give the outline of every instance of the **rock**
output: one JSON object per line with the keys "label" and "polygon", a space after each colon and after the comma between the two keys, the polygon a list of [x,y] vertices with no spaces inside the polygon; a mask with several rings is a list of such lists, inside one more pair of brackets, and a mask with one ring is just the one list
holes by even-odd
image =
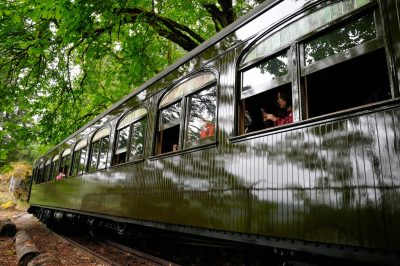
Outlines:
{"label": "rock", "polygon": [[15,225],[11,220],[7,218],[8,219],[1,220],[0,223],[0,236],[9,236],[13,237],[16,234],[17,230]]}

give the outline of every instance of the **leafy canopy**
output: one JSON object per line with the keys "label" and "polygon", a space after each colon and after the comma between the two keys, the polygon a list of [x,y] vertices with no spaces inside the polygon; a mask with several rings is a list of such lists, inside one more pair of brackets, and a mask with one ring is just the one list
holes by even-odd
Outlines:
{"label": "leafy canopy", "polygon": [[194,0],[190,1],[172,0],[43,0],[8,0],[0,2],[0,130],[0,165],[19,158],[32,159],[49,147],[59,142],[106,109],[115,102],[191,50],[258,4],[261,0]]}

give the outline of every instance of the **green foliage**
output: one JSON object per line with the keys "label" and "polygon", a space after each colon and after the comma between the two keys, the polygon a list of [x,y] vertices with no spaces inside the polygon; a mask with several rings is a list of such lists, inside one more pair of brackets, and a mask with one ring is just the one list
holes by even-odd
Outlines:
{"label": "green foliage", "polygon": [[0,1],[0,102],[0,167],[6,165],[11,161],[22,159],[32,161],[49,147],[58,143],[116,102],[205,40],[214,35],[216,31],[230,23],[237,17],[253,7],[254,1],[239,0],[232,9],[233,0],[197,0],[193,1],[163,0],[159,1],[127,0],[110,1],[106,0],[33,0],[29,1]]}
{"label": "green foliage", "polygon": [[14,168],[9,164],[5,164],[7,165],[2,165],[4,166],[0,167],[0,174],[2,174],[10,171]]}

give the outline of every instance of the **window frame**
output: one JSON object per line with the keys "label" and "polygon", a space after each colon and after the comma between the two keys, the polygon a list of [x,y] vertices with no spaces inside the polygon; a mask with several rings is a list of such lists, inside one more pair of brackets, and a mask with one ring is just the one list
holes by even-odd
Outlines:
{"label": "window frame", "polygon": [[[392,100],[397,97],[394,90],[393,77],[390,72],[390,63],[392,59],[388,52],[385,43],[385,30],[383,24],[383,19],[379,13],[381,8],[376,1],[372,1],[364,6],[349,13],[319,28],[317,32],[313,32],[304,36],[295,43],[299,51],[298,60],[298,66],[299,94],[302,96],[301,101],[301,120],[306,121],[310,119],[324,119],[322,118],[338,115],[349,112],[355,112],[362,109],[364,105],[359,105],[352,107],[311,117],[309,116],[307,95],[308,93],[302,81],[305,77],[341,63],[348,62],[362,56],[378,50],[383,49],[385,53],[385,57],[387,65],[387,70],[390,86],[391,98],[381,101],[386,102]],[[365,42],[335,54],[326,57],[308,65],[305,65],[305,44],[310,41],[318,38],[339,28],[350,24],[358,19],[371,13],[375,24],[376,34],[376,38]],[[380,101],[368,104],[370,106],[379,105]]]}
{"label": "window frame", "polygon": [[[137,106],[124,113],[119,120],[116,127],[114,142],[112,152],[111,167],[113,167],[129,163],[133,163],[139,161],[143,159],[145,155],[146,140],[148,124],[148,114],[149,114],[148,110],[149,109],[142,105],[141,106]],[[131,145],[133,125],[142,121],[142,120],[146,120],[146,125],[143,133],[144,137],[143,142],[143,153],[139,155],[130,156]],[[129,128],[128,132],[126,150],[117,153],[117,149],[119,132],[127,128]],[[123,120],[125,118],[134,112],[141,109],[145,109],[146,111],[145,113],[137,116],[132,119],[129,123],[118,129],[119,125]],[[125,153],[126,153],[125,157],[125,161],[121,163],[114,163],[115,157],[119,155]]]}
{"label": "window frame", "polygon": [[[89,148],[86,170],[88,172],[92,172],[100,170],[103,170],[107,168],[107,164],[109,160],[109,154],[111,135],[111,130],[112,130],[110,126],[107,126],[100,128],[94,132],[91,138]],[[106,161],[103,168],[99,168],[100,156],[101,151],[104,144],[104,140],[107,139],[108,137],[108,144]],[[92,165],[93,153],[94,144],[99,142],[98,152],[97,152],[95,169],[91,169]],[[102,130],[108,130],[108,135],[105,135],[100,137],[94,141],[93,140],[96,136],[96,135],[101,133]]]}
{"label": "window frame", "polygon": [[54,180],[55,180],[56,174],[57,176],[56,170],[58,170],[60,161],[60,157],[57,153],[57,155],[53,156],[52,160],[50,173],[49,180],[49,181]]}
{"label": "window frame", "polygon": [[[146,114],[136,118],[129,126],[130,126],[130,132],[128,140],[127,159],[127,163],[138,161],[143,159],[145,154],[146,140],[148,125],[148,117],[147,112]],[[132,136],[133,128],[134,124],[140,123],[144,120],[146,120],[145,126],[143,132],[143,141],[142,146],[143,144],[143,150],[142,154],[139,154],[132,156],[131,157],[132,140]]]}
{"label": "window frame", "polygon": [[50,177],[48,176],[50,176],[51,164],[51,159],[49,159],[45,161],[44,168],[43,182],[48,182]]}
{"label": "window frame", "polygon": [[[372,1],[345,14],[340,16],[308,33],[300,36],[262,56],[254,58],[242,64],[241,63],[248,55],[254,47],[259,45],[262,41],[268,38],[292,23],[333,4],[332,2],[301,12],[301,16],[293,16],[286,21],[277,24],[275,29],[268,29],[263,33],[259,34],[257,38],[249,43],[237,60],[236,75],[236,79],[235,128],[235,134],[232,140],[240,139],[248,136],[271,131],[275,131],[288,126],[292,127],[301,122],[313,121],[322,119],[326,117],[336,116],[340,114],[361,110],[364,106],[355,106],[355,107],[321,115],[316,117],[307,118],[307,102],[304,90],[302,84],[302,79],[306,76],[332,66],[339,64],[380,49],[384,49],[390,86],[391,97],[381,102],[388,102],[399,96],[394,89],[396,81],[394,76],[391,73],[391,65],[393,65],[393,59],[391,54],[388,50],[386,33],[386,29],[384,23],[384,19],[380,13],[381,6],[378,1]],[[243,95],[243,72],[262,63],[275,56],[285,49],[291,50],[292,55],[288,57],[288,67],[291,77],[289,82],[292,82],[292,95],[293,123],[283,126],[268,128],[249,133],[240,132],[244,122],[244,111],[243,100],[253,96],[272,89],[271,84],[267,84],[267,88],[258,91],[250,95]],[[358,19],[372,13],[375,25],[376,33],[376,38],[370,40],[350,48],[307,65],[304,64],[305,60],[304,47],[307,42],[317,38],[355,21]],[[286,83],[277,81],[275,88]],[[381,101],[369,104],[373,106],[378,106]]]}
{"label": "window frame", "polygon": [[[182,137],[182,142],[183,148],[181,149],[185,150],[197,147],[202,146],[216,142],[217,134],[216,135],[217,129],[217,109],[218,111],[217,105],[218,107],[217,87],[215,82],[211,83],[208,83],[199,89],[192,93],[187,95],[185,101],[186,99],[185,117],[183,125],[184,127],[182,130],[184,133]],[[193,95],[201,93],[201,92],[209,89],[211,88],[215,88],[216,100],[215,105],[214,120],[214,134],[213,136],[209,136],[202,139],[200,138],[196,140],[190,142],[186,142],[186,138],[188,130],[189,125],[190,113],[192,104],[191,100]]]}
{"label": "window frame", "polygon": [[[68,155],[61,156],[61,159],[59,167],[59,171],[65,170],[64,169],[66,166],[65,172],[67,173],[64,173],[66,178],[67,177],[69,176],[69,168],[71,159],[71,155],[70,154],[66,154]],[[68,161],[68,165],[67,163]]]}
{"label": "window frame", "polygon": [[182,113],[184,112],[184,108],[183,108],[185,104],[184,101],[185,97],[183,95],[182,97],[165,106],[161,109],[158,111],[160,112],[176,104],[180,103],[180,114],[179,118],[173,121],[174,122],[162,123],[162,115],[159,115],[159,124],[158,131],[160,131],[168,129],[177,125],[183,126],[182,125]]}
{"label": "window frame", "polygon": [[73,155],[71,149],[72,148],[65,148],[62,152],[60,158],[61,156],[60,161],[59,170],[63,169],[66,167],[65,172],[65,177],[66,179],[69,175],[70,177],[71,165],[72,165],[71,162]]}
{"label": "window frame", "polygon": [[[363,10],[355,10],[344,17],[331,22],[334,24],[328,24],[316,33],[307,35],[297,42],[299,49],[299,59],[300,77],[302,77],[330,67],[340,63],[348,61],[368,53],[385,47],[383,39],[381,20],[377,14],[378,8],[374,5],[375,7],[359,8]],[[347,25],[352,22],[368,14],[368,13],[372,13],[374,19],[376,30],[376,38],[365,42],[338,53],[326,57],[308,65],[304,65],[305,59],[305,49],[304,47],[306,42],[316,39],[331,32],[336,29]]]}
{"label": "window frame", "polygon": [[[217,143],[218,122],[218,103],[219,99],[218,95],[219,81],[219,73],[214,69],[209,68],[205,69],[202,69],[186,76],[176,82],[169,87],[160,98],[157,108],[156,128],[155,132],[153,152],[153,157],[157,157],[185,152],[194,149],[202,148],[211,144]],[[199,145],[191,145],[190,147],[186,147],[185,138],[186,134],[186,128],[188,124],[191,96],[199,93],[204,90],[208,89],[214,87],[216,95],[215,110],[215,121],[214,125],[215,131],[215,137],[213,141],[202,143],[199,140]],[[170,103],[160,106],[164,98],[165,98],[176,88],[196,78],[208,74],[214,75],[212,79],[204,83],[200,86],[189,90],[173,100]],[[178,150],[162,152],[163,131],[178,125],[179,125]],[[164,124],[163,125],[161,112],[179,102],[181,103],[181,109],[179,119],[175,122]]]}
{"label": "window frame", "polygon": [[[87,168],[88,150],[88,143],[86,138],[81,138],[74,146],[74,148],[72,152],[73,153],[72,158],[70,169],[70,176],[78,176],[84,174]],[[82,158],[82,150],[83,150],[86,149],[85,154],[85,156],[82,168],[80,166],[80,162]],[[76,160],[76,155],[79,151],[79,159],[78,166],[79,167],[75,168]],[[80,145],[82,145],[81,147],[77,148]],[[80,144],[82,143],[85,142],[85,144]]]}
{"label": "window frame", "polygon": [[[247,63],[243,66],[237,69],[240,73],[239,77],[240,83],[240,99],[243,100],[245,99],[267,91],[272,90],[275,88],[292,82],[293,77],[291,69],[295,66],[292,65],[292,59],[294,55],[294,49],[289,45],[287,45],[275,50],[269,54],[253,60]],[[283,51],[286,51],[288,62],[287,66],[288,68],[288,73],[284,75],[260,84],[253,88],[243,91],[243,73],[258,66],[283,53]]]}
{"label": "window frame", "polygon": [[38,184],[42,183],[43,176],[44,166],[45,166],[44,163],[40,163],[42,164],[39,164],[37,168],[38,170],[36,174],[35,183],[36,184]]}

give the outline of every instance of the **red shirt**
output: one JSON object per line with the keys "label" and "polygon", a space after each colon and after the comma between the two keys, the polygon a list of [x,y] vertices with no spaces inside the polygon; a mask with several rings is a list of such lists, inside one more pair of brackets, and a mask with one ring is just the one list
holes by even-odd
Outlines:
{"label": "red shirt", "polygon": [[214,124],[210,123],[207,123],[202,129],[200,133],[200,138],[202,139],[208,137],[215,135],[214,134],[215,129]]}
{"label": "red shirt", "polygon": [[283,125],[291,123],[293,123],[293,119],[292,112],[288,113],[285,117],[280,117],[275,121],[275,125],[280,126],[278,125]]}

